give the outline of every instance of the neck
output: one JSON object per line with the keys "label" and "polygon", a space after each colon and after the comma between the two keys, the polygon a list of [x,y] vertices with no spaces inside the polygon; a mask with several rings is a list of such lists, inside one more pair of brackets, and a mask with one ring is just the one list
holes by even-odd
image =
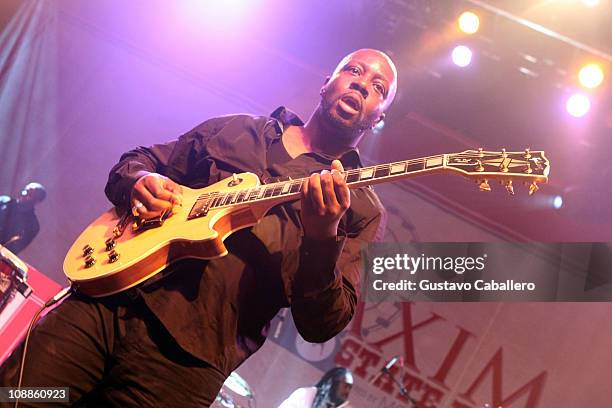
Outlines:
{"label": "neck", "polygon": [[355,148],[363,135],[363,133],[353,138],[345,138],[337,134],[338,130],[326,122],[322,116],[321,105],[319,104],[301,130],[303,143],[311,149],[309,151],[321,152],[335,157],[339,157],[344,153]]}

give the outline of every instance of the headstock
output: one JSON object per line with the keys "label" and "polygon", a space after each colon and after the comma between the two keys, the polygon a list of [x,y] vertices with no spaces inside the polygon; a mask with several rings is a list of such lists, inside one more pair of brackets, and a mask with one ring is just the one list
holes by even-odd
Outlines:
{"label": "headstock", "polygon": [[538,189],[537,183],[547,183],[550,169],[549,162],[543,151],[532,151],[528,148],[521,152],[507,152],[504,148],[500,151],[485,151],[481,148],[477,150],[469,150],[459,153],[447,155],[445,167],[450,170],[460,172],[466,177],[475,179],[481,191],[492,191],[488,180],[498,180],[510,194],[514,194],[513,181],[522,182],[528,187],[529,195],[533,195]]}

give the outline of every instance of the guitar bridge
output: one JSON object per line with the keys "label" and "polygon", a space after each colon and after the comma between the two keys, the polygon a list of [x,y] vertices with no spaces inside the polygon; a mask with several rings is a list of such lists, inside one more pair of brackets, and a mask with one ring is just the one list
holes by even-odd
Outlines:
{"label": "guitar bridge", "polygon": [[153,218],[149,219],[136,218],[133,224],[132,223],[132,228],[134,232],[141,232],[150,229],[156,228],[162,226],[165,220],[167,219],[170,212],[166,212],[158,217]]}

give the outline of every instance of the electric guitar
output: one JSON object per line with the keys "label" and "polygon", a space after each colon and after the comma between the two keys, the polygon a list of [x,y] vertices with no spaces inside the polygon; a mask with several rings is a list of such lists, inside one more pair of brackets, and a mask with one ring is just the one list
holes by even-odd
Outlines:
{"label": "electric guitar", "polygon": [[[213,259],[228,254],[223,242],[234,231],[257,224],[273,206],[300,199],[304,178],[262,185],[255,173],[239,173],[202,189],[183,188],[183,206],[173,208],[171,217],[166,214],[154,219],[143,219],[112,209],[104,213],[84,230],[68,251],[63,264],[64,272],[76,290],[93,297],[110,295],[127,289],[151,277],[178,260],[188,258]],[[452,154],[445,154],[349,170],[343,173],[349,189],[433,173],[453,173],[476,180],[481,191],[491,191],[488,180],[498,180],[513,195],[513,181],[524,182],[531,196],[538,188],[537,183],[547,183],[550,164],[542,151],[506,152],[495,152],[478,149]]]}

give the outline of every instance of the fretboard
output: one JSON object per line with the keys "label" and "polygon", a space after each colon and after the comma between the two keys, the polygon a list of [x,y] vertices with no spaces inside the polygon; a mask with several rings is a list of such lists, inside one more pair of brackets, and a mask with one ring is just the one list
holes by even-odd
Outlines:
{"label": "fretboard", "polygon": [[[302,187],[306,178],[287,180],[242,190],[214,192],[206,193],[198,197],[189,214],[188,219],[196,218],[206,215],[209,210],[224,207],[273,200],[277,203],[295,200],[300,197]],[[445,166],[445,155],[437,155],[428,157],[353,169],[341,172],[349,188],[354,188],[381,183],[407,177]]]}

